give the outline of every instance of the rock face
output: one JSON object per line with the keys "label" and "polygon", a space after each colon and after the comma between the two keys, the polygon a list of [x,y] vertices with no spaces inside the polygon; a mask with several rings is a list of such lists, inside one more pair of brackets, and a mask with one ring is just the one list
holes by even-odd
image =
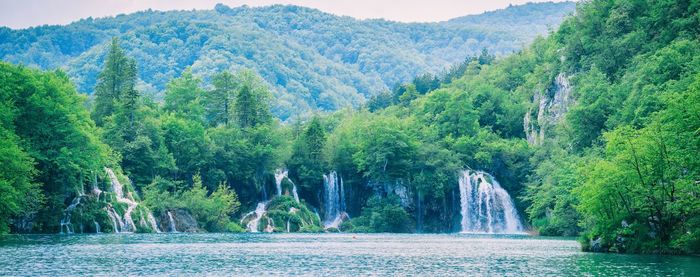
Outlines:
{"label": "rock face", "polygon": [[[188,211],[181,209],[171,210],[170,213],[174,222],[176,232],[199,232],[201,231],[196,220]],[[166,213],[162,213],[158,221],[160,230],[172,232],[170,224],[170,216]]]}
{"label": "rock face", "polygon": [[602,245],[602,238],[599,238],[595,239],[591,239],[589,243],[590,244],[590,248],[589,250],[593,252],[604,252]]}
{"label": "rock face", "polygon": [[573,104],[572,89],[567,76],[563,73],[560,73],[545,91],[539,91],[535,92],[532,102],[533,105],[526,114],[523,121],[525,131],[528,143],[532,145],[540,145],[544,140],[547,133],[552,131],[553,127],[561,121],[571,105]]}
{"label": "rock face", "polygon": [[412,208],[414,205],[414,194],[409,190],[407,186],[403,184],[403,180],[398,179],[393,181],[380,182],[370,181],[367,185],[372,188],[377,196],[382,197],[386,197],[392,194],[398,196],[400,200],[402,208]]}

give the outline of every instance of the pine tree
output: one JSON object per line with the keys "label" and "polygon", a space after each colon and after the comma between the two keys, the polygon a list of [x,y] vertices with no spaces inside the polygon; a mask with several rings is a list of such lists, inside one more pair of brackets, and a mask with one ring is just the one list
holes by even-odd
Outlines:
{"label": "pine tree", "polygon": [[[111,46],[106,58],[104,68],[98,78],[95,90],[95,105],[92,114],[92,118],[98,126],[102,126],[104,117],[112,115],[116,110],[121,101],[125,108],[130,109],[134,109],[138,98],[138,93],[134,88],[136,81],[136,65],[134,60],[127,57],[120,46],[118,38],[112,38]],[[129,117],[133,120],[133,115]]]}
{"label": "pine tree", "polygon": [[272,122],[272,115],[270,109],[269,103],[271,96],[269,91],[262,80],[253,72],[249,70],[243,70],[235,76],[239,81],[239,88],[236,95],[234,111],[240,127],[245,128],[268,124]]}
{"label": "pine tree", "polygon": [[214,76],[213,81],[214,89],[208,92],[204,97],[206,113],[206,118],[211,126],[215,126],[219,124],[229,125],[232,102],[236,89],[236,83],[233,75],[225,71]]}

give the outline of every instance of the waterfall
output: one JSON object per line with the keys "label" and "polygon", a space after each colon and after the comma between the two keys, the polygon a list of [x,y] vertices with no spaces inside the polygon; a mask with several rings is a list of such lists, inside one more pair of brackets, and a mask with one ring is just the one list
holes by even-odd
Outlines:
{"label": "waterfall", "polygon": [[124,231],[124,223],[119,215],[109,203],[107,209],[108,216],[112,222],[113,224],[113,229],[115,233],[120,233],[123,229]]}
{"label": "waterfall", "polygon": [[499,184],[494,177],[485,172],[464,170],[461,174],[459,181],[461,212],[462,217],[461,224],[461,232],[510,233],[519,233],[523,231],[518,214],[509,195]]}
{"label": "waterfall", "polygon": [[150,212],[147,213],[147,218],[149,223],[152,230],[157,233],[161,233],[160,229],[159,229],[156,221],[152,213]]}
{"label": "waterfall", "polygon": [[246,226],[248,231],[253,233],[258,232],[258,226],[259,222],[263,216],[266,212],[266,206],[267,202],[259,202],[257,205],[255,210],[247,214],[241,219],[241,223],[247,218],[251,216],[253,216],[253,218],[249,220]]}
{"label": "waterfall", "polygon": [[295,183],[291,181],[288,176],[288,170],[286,169],[277,169],[275,172],[275,180],[277,192],[277,196],[281,196],[282,194],[282,183],[284,179],[287,179],[292,185],[292,194],[297,203],[299,203],[299,198],[297,190]]}
{"label": "waterfall", "polygon": [[[113,190],[116,196],[117,202],[123,203],[127,204],[127,209],[123,216],[123,224],[120,224],[121,227],[120,232],[132,232],[136,231],[136,226],[131,216],[131,214],[138,204],[130,198],[124,197],[123,187],[112,170],[108,168],[105,168],[106,173],[107,172],[112,185]],[[118,214],[114,213],[116,215],[115,219],[119,219]]]}
{"label": "waterfall", "polygon": [[178,233],[177,229],[176,228],[175,220],[174,219],[171,212],[169,211],[167,211],[167,214],[169,219],[170,229],[169,231],[172,233]]}
{"label": "waterfall", "polygon": [[300,202],[298,194],[296,185],[290,180],[290,183],[291,181],[293,187],[292,188],[292,193],[294,198],[297,203],[299,203]]}
{"label": "waterfall", "polygon": [[84,194],[81,192],[79,192],[79,195],[74,198],[69,206],[64,210],[64,214],[60,221],[60,233],[63,234],[65,228],[65,233],[68,234],[73,234],[74,232],[71,221],[72,212],[80,203]]}
{"label": "waterfall", "polygon": [[264,228],[264,232],[270,233],[274,232],[274,226],[273,219],[268,217],[268,223],[265,229]]}
{"label": "waterfall", "polygon": [[95,226],[96,233],[101,233],[101,231],[99,223],[95,221],[93,221],[93,222]]}
{"label": "waterfall", "polygon": [[277,194],[277,196],[281,196],[282,194],[282,189],[281,185],[283,180],[288,177],[288,170],[284,169],[277,169],[275,172],[275,179]]}
{"label": "waterfall", "polygon": [[324,183],[324,193],[325,191],[324,206],[325,210],[324,215],[324,228],[337,228],[347,215],[345,212],[345,205],[344,188],[342,178],[339,180],[336,172],[332,171],[327,175],[323,175]]}
{"label": "waterfall", "polygon": [[102,190],[99,189],[97,180],[97,176],[95,173],[95,175],[92,186],[92,192],[96,197],[96,198],[99,202],[99,198],[102,193]]}

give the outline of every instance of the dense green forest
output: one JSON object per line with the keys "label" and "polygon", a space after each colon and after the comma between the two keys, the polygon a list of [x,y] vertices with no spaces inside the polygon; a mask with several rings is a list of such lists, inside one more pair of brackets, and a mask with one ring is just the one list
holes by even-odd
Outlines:
{"label": "dense green forest", "polygon": [[[162,104],[138,87],[138,62],[121,48],[122,40],[113,38],[97,78],[92,102],[77,93],[66,72],[45,72],[5,63],[0,64],[0,125],[2,160],[0,171],[0,227],[5,232],[63,232],[66,217],[73,226],[105,226],[102,231],[111,231],[113,214],[138,218],[133,231],[154,232],[158,224],[147,224],[149,212],[160,218],[160,230],[169,230],[164,222],[177,223],[170,230],[211,231],[239,231],[460,232],[460,171],[467,169],[487,172],[511,195],[529,230],[542,235],[579,236],[583,250],[628,253],[700,253],[700,38],[700,1],[593,0],[581,3],[556,31],[507,57],[499,57],[484,49],[437,75],[420,73],[411,81],[374,95],[358,109],[348,108],[283,123],[271,112],[276,101],[271,86],[252,69],[221,70],[200,78],[188,67],[166,84]],[[339,222],[322,222],[321,215],[338,214]],[[323,191],[340,190],[333,200]]]}
{"label": "dense green forest", "polygon": [[278,5],[258,8],[243,7],[231,8],[220,4],[213,10],[160,12],[147,11],[107,18],[86,19],[64,26],[43,26],[20,30],[0,27],[0,60],[46,69],[62,68],[76,85],[79,92],[93,93],[111,37],[119,37],[127,54],[137,61],[137,89],[160,100],[169,81],[178,76],[188,67],[207,87],[212,85],[212,76],[221,71],[236,71],[245,68],[255,71],[271,86],[274,99],[272,112],[283,120],[296,115],[305,115],[314,110],[333,111],[346,106],[357,107],[371,96],[424,72],[437,73],[447,66],[461,61],[466,55],[478,53],[483,48],[500,55],[509,54],[520,49],[539,35],[546,34],[548,28],[555,28],[574,7],[574,3],[540,3],[513,7],[476,16],[469,16],[442,23],[402,23],[379,20],[358,20],[348,17],[341,17],[304,7]]}

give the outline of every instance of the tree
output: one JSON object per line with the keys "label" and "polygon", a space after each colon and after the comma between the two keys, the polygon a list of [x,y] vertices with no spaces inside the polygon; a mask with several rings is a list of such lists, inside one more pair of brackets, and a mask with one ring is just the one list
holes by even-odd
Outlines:
{"label": "tree", "polygon": [[233,103],[236,91],[236,83],[233,75],[226,71],[224,71],[215,75],[212,82],[215,89],[209,91],[204,95],[204,99],[206,114],[206,119],[210,126],[215,126],[219,124],[230,125]]}
{"label": "tree", "polygon": [[[84,98],[78,94],[65,73],[60,71],[50,72],[41,72],[0,62],[0,126],[0,187],[3,200],[7,200],[7,207],[0,212],[0,224],[9,222],[8,216],[13,217],[13,230],[25,232],[57,232],[59,219],[67,204],[66,200],[71,199],[80,192],[89,184],[94,173],[102,171],[104,166],[111,160],[109,148],[98,139],[99,133],[84,106]],[[6,225],[0,225],[0,229],[5,229]]]}
{"label": "tree", "polygon": [[242,70],[235,75],[238,84],[235,102],[234,112],[237,118],[238,124],[241,128],[247,128],[272,123],[272,116],[269,103],[271,95],[265,83],[251,70]]}
{"label": "tree", "polygon": [[165,94],[165,102],[163,108],[166,111],[175,113],[179,116],[193,120],[200,121],[204,121],[204,108],[201,103],[203,91],[199,86],[201,82],[199,78],[194,77],[190,69],[186,69],[179,78],[173,79],[167,86]]}
{"label": "tree", "polygon": [[292,155],[287,164],[292,177],[302,189],[302,193],[311,196],[315,198],[315,192],[320,189],[323,181],[322,176],[327,173],[328,169],[324,155],[324,151],[326,144],[326,133],[319,117],[314,116],[303,131],[297,137],[294,143]]}
{"label": "tree", "polygon": [[[127,57],[120,46],[118,38],[114,37],[110,46],[110,49],[105,60],[105,64],[103,70],[99,75],[95,90],[95,102],[92,117],[96,124],[101,127],[104,123],[104,118],[113,114],[121,101],[125,108],[133,110],[139,95],[134,88],[136,81],[136,68],[135,61]],[[133,115],[129,118],[133,119]]]}

